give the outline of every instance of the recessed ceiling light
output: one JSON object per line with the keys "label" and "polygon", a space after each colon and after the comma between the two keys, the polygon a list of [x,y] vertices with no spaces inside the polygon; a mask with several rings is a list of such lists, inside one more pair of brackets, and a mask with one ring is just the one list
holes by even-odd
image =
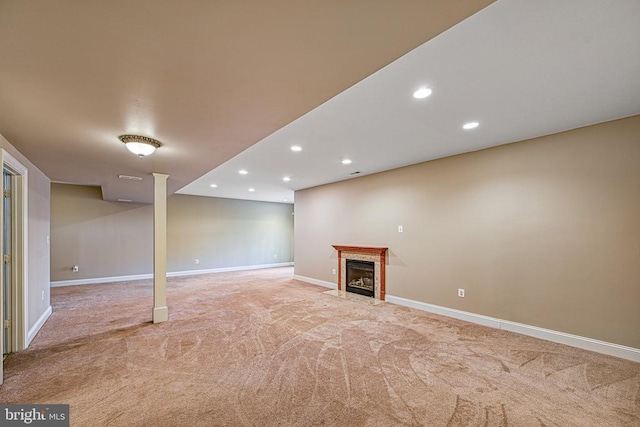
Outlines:
{"label": "recessed ceiling light", "polygon": [[241,170],[239,170],[238,173],[242,175],[247,175],[248,173],[248,171],[243,169]]}
{"label": "recessed ceiling light", "polygon": [[349,159],[346,158],[342,160],[342,164],[347,165],[352,163],[353,162]]}
{"label": "recessed ceiling light", "polygon": [[218,187],[217,184],[210,184],[210,187],[213,188],[217,188]]}
{"label": "recessed ceiling light", "polygon": [[463,129],[468,130],[476,128],[479,126],[479,122],[468,122],[463,125]]}
{"label": "recessed ceiling light", "polygon": [[290,180],[290,177],[286,176],[282,178],[282,181],[287,182],[291,181]]}
{"label": "recessed ceiling light", "polygon": [[431,95],[433,91],[431,88],[423,87],[414,92],[413,94],[414,98],[421,99],[425,98]]}
{"label": "recessed ceiling light", "polygon": [[248,191],[251,192],[255,192],[255,189],[253,188],[249,188]]}
{"label": "recessed ceiling light", "polygon": [[291,151],[298,152],[302,151],[302,147],[297,145],[294,145],[290,147]]}

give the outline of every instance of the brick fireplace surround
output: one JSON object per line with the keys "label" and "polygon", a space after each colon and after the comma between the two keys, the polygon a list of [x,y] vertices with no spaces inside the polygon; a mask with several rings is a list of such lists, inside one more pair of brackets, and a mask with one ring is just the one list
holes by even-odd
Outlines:
{"label": "brick fireplace surround", "polygon": [[375,291],[374,298],[378,300],[384,301],[386,288],[385,284],[386,280],[385,268],[386,264],[386,256],[388,248],[384,247],[370,247],[354,246],[332,245],[338,252],[338,291],[346,291],[346,259],[374,262],[375,279],[374,290]]}

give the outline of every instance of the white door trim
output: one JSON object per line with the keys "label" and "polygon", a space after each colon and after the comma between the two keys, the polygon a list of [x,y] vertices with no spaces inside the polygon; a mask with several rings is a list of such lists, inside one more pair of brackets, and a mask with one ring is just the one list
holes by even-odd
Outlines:
{"label": "white door trim", "polygon": [[[27,302],[28,288],[27,272],[28,268],[28,169],[9,153],[2,149],[0,153],[0,164],[14,175],[14,181],[12,199],[15,221],[13,221],[13,233],[14,241],[12,251],[14,255],[11,260],[12,264],[13,297],[12,306],[14,322],[13,326],[12,346],[15,351],[24,350],[28,344],[27,337],[28,327],[28,306]],[[3,277],[4,264],[0,263],[0,284]],[[3,213],[0,211],[0,225],[3,220]],[[2,231],[0,226],[0,243],[2,240]]]}

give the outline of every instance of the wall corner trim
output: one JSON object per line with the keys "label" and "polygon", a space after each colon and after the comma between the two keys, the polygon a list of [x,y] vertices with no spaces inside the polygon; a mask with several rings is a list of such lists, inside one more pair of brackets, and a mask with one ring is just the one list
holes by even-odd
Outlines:
{"label": "wall corner trim", "polygon": [[45,311],[36,322],[33,327],[29,329],[27,336],[27,341],[25,344],[25,348],[27,348],[33,340],[37,334],[52,314],[52,307],[50,304]]}
{"label": "wall corner trim", "polygon": [[293,279],[299,280],[305,282],[306,282],[317,285],[336,290],[338,288],[336,283],[329,282],[316,279],[304,276],[296,275],[294,273]]}
{"label": "wall corner trim", "polygon": [[640,349],[561,332],[495,318],[417,301],[390,295],[386,295],[387,302],[461,320],[525,335],[583,349],[613,356],[626,359],[640,363]]}

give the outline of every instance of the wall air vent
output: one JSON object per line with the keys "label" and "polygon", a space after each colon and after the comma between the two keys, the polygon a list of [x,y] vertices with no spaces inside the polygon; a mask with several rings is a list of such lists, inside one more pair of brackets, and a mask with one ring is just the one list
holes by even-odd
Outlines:
{"label": "wall air vent", "polygon": [[118,174],[118,178],[128,180],[140,181],[144,178],[136,176],[124,175],[120,174],[119,176]]}

